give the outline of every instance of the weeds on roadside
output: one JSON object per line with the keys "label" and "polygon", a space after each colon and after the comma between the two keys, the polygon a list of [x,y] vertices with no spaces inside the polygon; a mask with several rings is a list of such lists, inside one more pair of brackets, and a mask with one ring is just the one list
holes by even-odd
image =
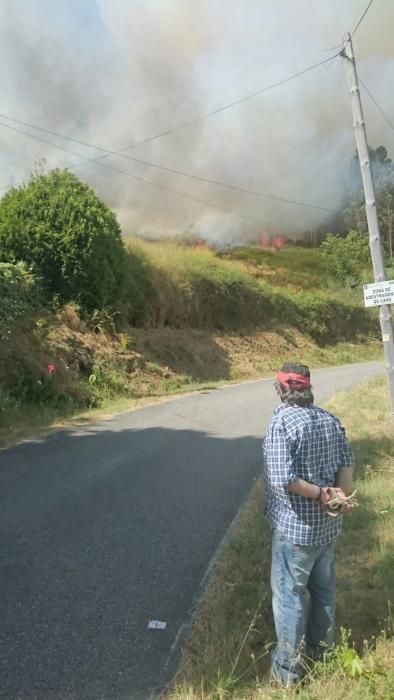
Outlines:
{"label": "weeds on roadside", "polygon": [[[337,549],[338,589],[338,619],[343,625],[336,647],[324,655],[323,661],[313,665],[306,659],[307,675],[304,682],[293,691],[273,687],[269,680],[269,655],[274,637],[268,593],[269,587],[269,534],[263,522],[260,484],[256,487],[241,517],[240,525],[225,549],[194,625],[191,637],[185,649],[183,664],[170,696],[171,700],[305,700],[392,700],[394,696],[394,634],[392,601],[394,594],[394,483],[393,479],[394,437],[386,386],[382,380],[376,380],[335,397],[327,407],[341,418],[352,441],[358,466],[356,475],[360,506],[356,513],[346,520],[344,533],[339,540]],[[246,610],[257,612],[247,615]]]}

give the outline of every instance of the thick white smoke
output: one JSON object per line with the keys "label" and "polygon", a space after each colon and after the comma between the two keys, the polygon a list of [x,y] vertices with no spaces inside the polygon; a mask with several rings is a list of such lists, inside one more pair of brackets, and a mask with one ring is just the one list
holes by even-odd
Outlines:
{"label": "thick white smoke", "polygon": [[[63,2],[48,0],[4,0],[0,8],[1,33],[0,60],[6,68],[1,86],[3,113],[115,150],[129,145],[211,111],[288,76],[332,54],[324,49],[340,44],[345,30],[352,30],[366,5],[365,1],[317,0],[251,0],[241,3],[231,0],[93,0]],[[339,58],[332,62],[267,93],[158,139],[127,151],[130,155],[202,176],[287,198],[334,209],[339,206],[354,147],[344,65]],[[247,195],[164,172],[111,156],[102,162],[174,190],[268,222],[262,225],[187,199],[92,164],[83,165],[75,171],[117,210],[125,233],[175,234],[187,231],[229,241],[252,237],[264,229],[293,234],[318,225],[326,215],[322,212]],[[360,74],[389,115],[394,115],[394,94],[391,87],[394,64],[394,2],[382,0],[373,4],[354,39]],[[0,141],[3,157],[1,186],[26,178],[37,160],[46,157],[49,167],[75,165],[80,159],[0,127]],[[366,96],[364,102],[371,146],[385,144],[390,153],[393,133]],[[97,157],[100,152],[16,126],[87,157]]]}

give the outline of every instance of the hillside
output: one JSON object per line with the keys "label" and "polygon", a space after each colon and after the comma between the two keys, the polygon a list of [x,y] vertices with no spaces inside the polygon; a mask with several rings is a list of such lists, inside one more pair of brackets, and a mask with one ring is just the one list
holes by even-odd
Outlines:
{"label": "hillside", "polygon": [[93,409],[115,410],[136,405],[142,401],[219,382],[254,378],[274,372],[283,361],[298,356],[314,366],[344,363],[380,356],[376,314],[363,309],[360,290],[343,290],[340,282],[333,277],[320,250],[289,248],[273,253],[251,248],[235,249],[224,254],[169,241],[150,243],[134,238],[127,248],[127,274],[124,294],[117,304],[88,313],[75,303],[48,302],[42,297],[39,280],[26,270],[10,277],[12,266],[2,264],[0,274],[4,300],[8,300],[0,324],[3,346],[0,368],[1,439],[3,443]]}

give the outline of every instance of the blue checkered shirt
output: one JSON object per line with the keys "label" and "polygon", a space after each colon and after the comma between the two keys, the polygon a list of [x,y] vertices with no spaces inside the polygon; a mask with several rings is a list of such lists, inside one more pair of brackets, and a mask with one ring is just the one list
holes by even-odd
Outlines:
{"label": "blue checkered shirt", "polygon": [[352,467],[354,462],[351,448],[345,436],[345,432],[338,419],[327,411],[313,405],[307,407],[291,406],[285,403],[274,411],[263,443],[264,473],[266,488],[266,517],[272,528],[282,531],[292,543],[302,545],[323,545],[333,541],[340,533],[342,522],[342,516],[335,518],[326,514],[318,502],[286,491],[286,486],[301,479],[322,487],[335,485],[336,472],[341,468]]}

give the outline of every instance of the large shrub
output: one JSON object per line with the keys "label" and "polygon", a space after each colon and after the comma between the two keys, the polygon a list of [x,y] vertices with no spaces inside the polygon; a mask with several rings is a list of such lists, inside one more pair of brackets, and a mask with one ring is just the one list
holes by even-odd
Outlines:
{"label": "large shrub", "polygon": [[39,286],[31,273],[26,269],[22,263],[15,264],[5,263],[0,263],[0,327],[9,330],[9,326],[14,322],[23,317],[37,310],[40,304],[40,290]]}
{"label": "large shrub", "polygon": [[367,277],[371,266],[370,257],[369,240],[366,234],[355,231],[350,231],[345,237],[329,234],[321,246],[323,254],[327,261],[334,276],[343,284],[351,286],[359,283]]}
{"label": "large shrub", "polygon": [[45,289],[52,295],[58,295],[62,301],[77,300],[81,306],[89,310],[113,303],[116,299],[123,284],[124,266],[124,248],[118,223],[114,214],[95,194],[89,187],[70,172],[55,170],[47,174],[35,174],[27,185],[12,190],[0,200],[0,260],[13,263],[22,261],[41,277]]}

